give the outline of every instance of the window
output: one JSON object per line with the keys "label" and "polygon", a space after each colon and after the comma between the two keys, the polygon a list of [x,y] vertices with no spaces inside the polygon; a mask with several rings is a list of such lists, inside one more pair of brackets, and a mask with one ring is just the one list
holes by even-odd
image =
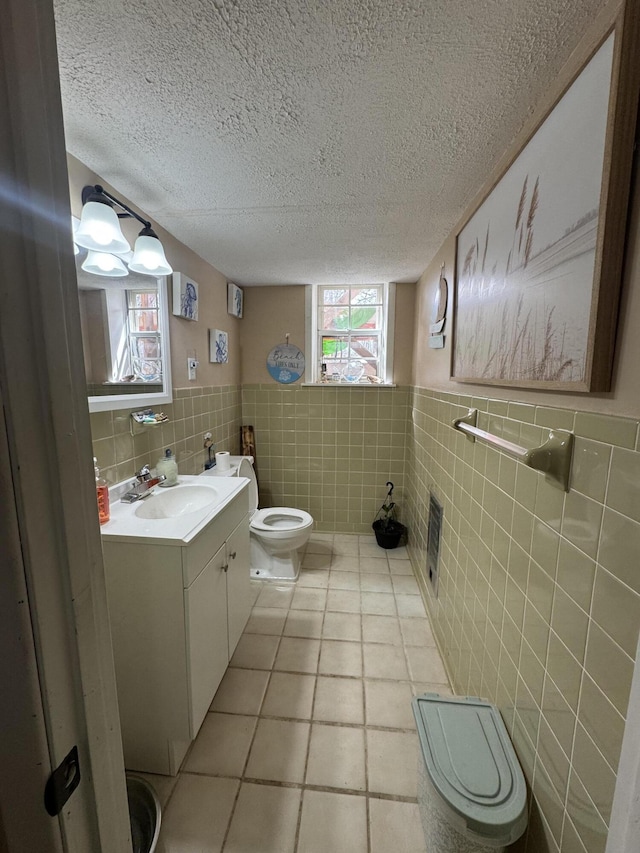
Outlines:
{"label": "window", "polygon": [[313,335],[312,382],[343,382],[363,384],[378,383],[392,383],[390,353],[392,345],[389,339],[390,319],[390,285],[381,284],[355,286],[317,285],[312,288],[313,296],[312,321]]}
{"label": "window", "polygon": [[158,382],[162,380],[162,362],[161,339],[159,327],[159,304],[157,291],[126,290],[127,308],[127,336],[131,373],[138,379],[151,382]]}

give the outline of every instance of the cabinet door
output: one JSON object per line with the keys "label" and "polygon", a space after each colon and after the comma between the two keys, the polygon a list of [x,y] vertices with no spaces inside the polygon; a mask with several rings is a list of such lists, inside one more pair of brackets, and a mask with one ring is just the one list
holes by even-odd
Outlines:
{"label": "cabinet door", "polygon": [[228,569],[227,575],[228,629],[229,656],[231,658],[249,617],[251,608],[250,561],[249,520],[247,515],[229,537],[226,544]]}
{"label": "cabinet door", "polygon": [[225,550],[222,546],[190,586],[184,590],[187,639],[191,737],[195,738],[227,667],[229,657],[227,625],[226,567]]}

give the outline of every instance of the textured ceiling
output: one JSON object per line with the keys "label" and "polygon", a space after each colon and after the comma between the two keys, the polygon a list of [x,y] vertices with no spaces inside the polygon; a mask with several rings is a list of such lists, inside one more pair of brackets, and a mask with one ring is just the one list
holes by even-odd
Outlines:
{"label": "textured ceiling", "polygon": [[134,0],[55,0],[67,149],[232,280],[245,284],[416,281],[569,55],[602,2],[591,0]]}

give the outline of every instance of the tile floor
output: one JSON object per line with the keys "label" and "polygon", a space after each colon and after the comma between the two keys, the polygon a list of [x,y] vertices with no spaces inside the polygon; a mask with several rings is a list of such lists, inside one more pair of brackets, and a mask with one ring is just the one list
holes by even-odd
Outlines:
{"label": "tile floor", "polygon": [[199,734],[176,778],[149,776],[163,804],[163,822],[158,853],[390,853],[426,853],[416,802],[417,739],[410,704],[413,695],[428,691],[450,694],[446,676],[404,548],[386,552],[369,536],[314,534],[308,544],[297,584],[257,584],[253,612]]}

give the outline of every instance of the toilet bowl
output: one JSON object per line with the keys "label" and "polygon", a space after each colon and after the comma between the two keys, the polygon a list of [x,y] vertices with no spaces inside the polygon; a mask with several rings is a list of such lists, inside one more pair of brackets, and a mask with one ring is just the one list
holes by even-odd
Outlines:
{"label": "toilet bowl", "polygon": [[274,507],[258,510],[258,491],[252,456],[230,457],[230,469],[226,472],[218,472],[213,468],[202,475],[225,476],[239,476],[249,479],[250,541],[250,562],[251,576],[257,579],[270,580],[294,580],[298,577],[300,565],[300,549],[308,542],[313,526],[313,519],[310,514],[302,510],[287,507]]}

